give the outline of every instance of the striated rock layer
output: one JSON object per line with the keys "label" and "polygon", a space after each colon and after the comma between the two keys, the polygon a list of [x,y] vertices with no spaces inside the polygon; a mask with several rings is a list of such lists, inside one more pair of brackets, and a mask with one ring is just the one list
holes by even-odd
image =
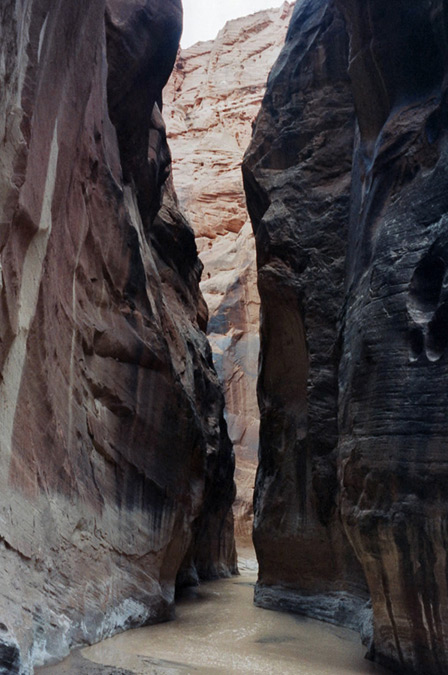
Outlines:
{"label": "striated rock layer", "polygon": [[363,579],[352,551],[361,564],[371,600],[374,624],[370,656],[399,673],[438,675],[448,672],[448,600],[446,576],[446,485],[444,450],[447,435],[446,394],[448,328],[447,313],[447,94],[448,10],[443,0],[369,3],[362,0],[302,0],[296,7],[284,49],[271,74],[266,96],[244,164],[245,187],[256,238],[262,311],[259,393],[261,408],[261,450],[255,501],[255,542],[261,570],[255,598],[262,605],[286,607],[346,624],[348,615],[338,594],[343,591],[356,607],[365,596]]}
{"label": "striated rock layer", "polygon": [[205,267],[201,287],[210,310],[209,334],[214,354],[214,361],[225,390],[227,420],[237,459],[236,477],[237,497],[235,504],[236,531],[241,541],[251,536],[253,489],[257,459],[259,417],[256,394],[259,342],[259,299],[256,286],[255,244],[248,219],[240,167],[243,154],[250,140],[253,124],[261,103],[269,71],[281,50],[294,5],[285,1],[281,7],[260,12],[227,23],[214,41],[200,43],[180,52],[171,78],[164,92],[164,115],[167,121],[167,131],[173,155],[173,172],[180,203],[193,226],[201,259]]}
{"label": "striated rock layer", "polygon": [[62,657],[72,645],[96,641],[126,627],[171,617],[176,576],[214,576],[235,570],[231,507],[233,495],[233,454],[222,415],[223,401],[204,332],[207,311],[199,290],[200,271],[193,233],[179,212],[169,176],[170,157],[160,108],[161,92],[174,64],[181,27],[181,5],[177,0],[104,1],[4,0],[0,13],[0,140],[0,373],[0,673],[31,673],[33,665]]}

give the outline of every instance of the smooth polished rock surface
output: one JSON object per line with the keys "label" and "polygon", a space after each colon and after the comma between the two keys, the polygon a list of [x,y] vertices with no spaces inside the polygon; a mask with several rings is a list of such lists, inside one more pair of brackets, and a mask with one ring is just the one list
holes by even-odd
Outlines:
{"label": "smooth polished rock surface", "polygon": [[261,460],[256,489],[255,540],[260,565],[257,601],[314,614],[321,597],[323,618],[347,621],[337,602],[331,609],[331,585],[346,585],[351,598],[360,596],[362,577],[352,568],[353,550],[362,566],[372,604],[374,622],[370,656],[399,673],[441,675],[448,672],[448,598],[446,577],[447,525],[446,521],[447,355],[447,250],[448,10],[443,0],[399,2],[352,0],[303,1],[297,4],[285,47],[272,72],[244,167],[248,204],[256,236],[262,309],[260,398],[261,404]]}
{"label": "smooth polished rock surface", "polygon": [[374,654],[377,660],[401,672],[434,675],[448,673],[447,510],[448,501],[446,452],[448,432],[447,406],[448,282],[448,5],[444,1],[372,2],[369,11],[362,1],[338,0],[350,33],[350,69],[359,129],[356,141],[352,182],[352,201],[347,262],[347,288],[340,372],[340,471],[343,521],[368,580],[374,613]]}
{"label": "smooth polished rock surface", "polygon": [[236,535],[245,544],[251,537],[253,514],[253,490],[257,460],[259,420],[256,392],[259,344],[259,299],[256,286],[255,244],[247,213],[240,167],[263,96],[269,71],[281,50],[294,4],[285,2],[282,6],[228,22],[214,41],[200,43],[180,52],[172,75],[164,91],[164,115],[173,158],[173,172],[180,203],[194,229],[201,260],[204,265],[201,288],[210,310],[208,332],[214,355],[214,362],[225,390],[226,414],[230,436],[235,446],[237,495],[234,507]]}
{"label": "smooth polished rock surface", "polygon": [[306,614],[355,627],[364,619],[367,592],[363,575],[343,531],[338,512],[337,448],[338,444],[338,372],[340,353],[338,322],[344,301],[344,277],[355,117],[347,70],[348,40],[341,15],[332,2],[309,0],[297,4],[282,53],[270,75],[267,91],[243,168],[249,210],[257,242],[258,283],[261,299],[261,355],[258,388],[261,414],[260,463],[256,482],[254,540],[260,567],[255,601],[262,606],[295,609]]}
{"label": "smooth polished rock surface", "polygon": [[176,576],[185,584],[185,568],[192,578],[230,574],[235,568],[231,506],[233,494],[233,453],[222,414],[223,400],[205,334],[206,310],[199,288],[200,268],[193,232],[179,212],[170,179],[170,156],[159,105],[162,91],[175,61],[181,27],[182,5],[176,0],[103,1],[3,0],[0,15],[0,135],[0,672],[31,672],[33,665],[63,657],[73,645],[96,641],[122,629],[168,618],[172,614]]}

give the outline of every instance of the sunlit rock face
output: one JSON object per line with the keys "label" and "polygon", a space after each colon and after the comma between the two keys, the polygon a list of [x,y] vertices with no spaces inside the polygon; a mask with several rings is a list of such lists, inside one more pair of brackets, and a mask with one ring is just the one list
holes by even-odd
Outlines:
{"label": "sunlit rock face", "polygon": [[169,176],[170,158],[159,102],[176,57],[183,13],[177,0],[108,1],[4,0],[1,7],[0,172],[0,369],[0,673],[31,672],[33,664],[62,657],[72,645],[95,641],[126,627],[165,619],[172,615],[175,580],[180,569],[202,577],[228,573],[235,568],[231,504],[234,490],[232,450],[222,415],[223,400],[204,333],[207,312],[199,290],[200,267],[192,231],[179,212]]}
{"label": "sunlit rock face", "polygon": [[204,270],[201,285],[210,313],[208,331],[213,350],[215,364],[225,389],[227,420],[237,459],[237,498],[235,503],[236,531],[242,542],[251,537],[253,489],[257,459],[259,419],[256,392],[259,344],[259,299],[256,286],[255,244],[247,213],[240,166],[243,154],[250,140],[252,125],[261,104],[269,71],[281,50],[294,4],[286,2],[280,7],[228,22],[214,41],[200,43],[180,52],[171,78],[164,92],[164,115],[173,156],[173,172],[180,203],[193,227]]}
{"label": "sunlit rock face", "polygon": [[353,598],[363,597],[363,581],[349,546],[363,567],[375,619],[370,655],[399,673],[438,675],[448,672],[448,601],[446,577],[447,503],[444,450],[448,431],[446,390],[448,329],[447,310],[447,99],[447,7],[445,1],[367,2],[360,0],[303,0],[296,7],[284,51],[273,69],[244,167],[248,204],[256,236],[262,310],[260,395],[261,411],[261,461],[256,485],[255,542],[261,566],[256,601],[269,606],[287,606],[316,615],[315,594],[326,594],[329,620],[347,620],[339,604],[328,606],[337,585]]}

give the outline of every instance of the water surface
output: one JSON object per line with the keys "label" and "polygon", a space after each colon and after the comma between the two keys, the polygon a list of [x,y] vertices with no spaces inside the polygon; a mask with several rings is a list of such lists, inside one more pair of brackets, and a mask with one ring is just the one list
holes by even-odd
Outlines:
{"label": "water surface", "polygon": [[260,609],[253,605],[253,587],[256,580],[256,571],[249,565],[242,572],[241,576],[204,584],[190,591],[177,605],[175,621],[130,631],[83,650],[82,656],[94,663],[119,668],[141,675],[231,674],[236,673],[251,675],[278,673],[282,675],[345,675],[384,674],[384,670],[364,659],[365,648],[361,644],[357,633],[293,615]]}

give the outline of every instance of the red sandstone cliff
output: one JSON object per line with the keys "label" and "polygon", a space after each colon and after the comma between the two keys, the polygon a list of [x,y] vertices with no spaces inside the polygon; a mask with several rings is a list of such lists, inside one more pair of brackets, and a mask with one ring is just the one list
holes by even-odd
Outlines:
{"label": "red sandstone cliff", "polygon": [[173,174],[181,206],[193,226],[201,259],[204,265],[201,287],[209,307],[210,317],[208,331],[214,354],[214,361],[225,390],[227,420],[237,459],[236,477],[237,495],[235,506],[236,532],[241,538],[250,538],[252,525],[252,503],[258,444],[258,410],[256,394],[259,342],[259,299],[256,286],[255,246],[247,213],[240,166],[243,154],[250,140],[252,126],[261,104],[269,71],[282,47],[294,4],[285,2],[281,7],[256,13],[227,23],[214,41],[200,43],[180,52],[171,78],[164,92],[164,114],[173,157]]}
{"label": "red sandstone cliff", "polygon": [[172,614],[176,574],[210,576],[229,573],[235,566],[230,505],[233,497],[233,454],[222,415],[223,401],[204,332],[206,310],[199,290],[200,265],[192,231],[180,213],[169,182],[170,156],[158,103],[176,57],[181,26],[181,7],[179,1],[65,0],[33,0],[27,3],[4,0],[0,12],[0,57],[2,84],[0,91],[0,575],[0,669],[7,673],[30,672],[33,664],[63,656],[72,645],[96,641],[123,628],[167,618]]}

